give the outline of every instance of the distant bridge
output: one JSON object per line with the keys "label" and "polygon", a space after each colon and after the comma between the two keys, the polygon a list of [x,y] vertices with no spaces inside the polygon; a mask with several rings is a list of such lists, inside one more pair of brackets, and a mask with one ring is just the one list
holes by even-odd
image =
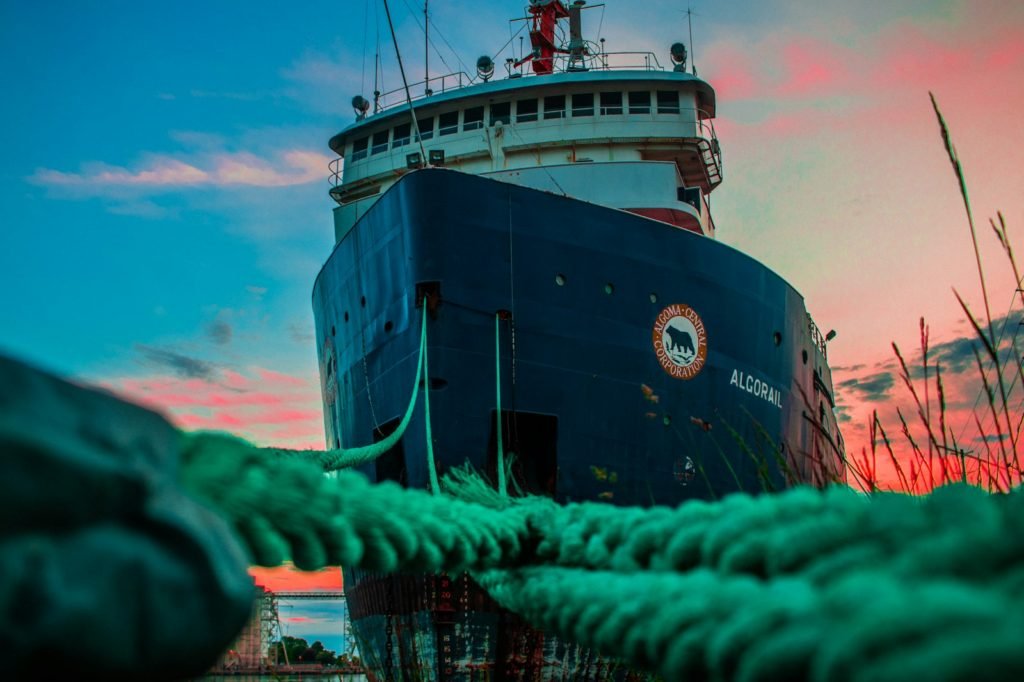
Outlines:
{"label": "distant bridge", "polygon": [[343,591],[322,592],[283,591],[272,591],[272,594],[279,600],[293,601],[298,600],[343,600],[347,597]]}

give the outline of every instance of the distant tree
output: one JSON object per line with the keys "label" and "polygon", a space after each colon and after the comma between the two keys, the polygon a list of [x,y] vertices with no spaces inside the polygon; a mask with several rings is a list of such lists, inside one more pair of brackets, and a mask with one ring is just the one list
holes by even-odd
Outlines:
{"label": "distant tree", "polygon": [[[303,654],[311,648],[305,639],[288,636],[284,636],[280,641],[274,643],[273,647],[276,651],[278,664],[284,665],[286,661],[292,663],[300,661]],[[273,650],[270,657],[273,661]],[[287,652],[287,659],[285,655]]]}
{"label": "distant tree", "polygon": [[317,663],[320,663],[326,666],[334,665],[336,662],[336,656],[334,651],[328,650],[323,650],[318,653],[315,659]]}

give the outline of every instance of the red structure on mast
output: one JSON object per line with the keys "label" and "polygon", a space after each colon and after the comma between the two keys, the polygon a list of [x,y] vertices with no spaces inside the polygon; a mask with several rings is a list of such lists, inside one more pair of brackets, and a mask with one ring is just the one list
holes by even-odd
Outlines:
{"label": "red structure on mast", "polygon": [[516,68],[524,63],[532,60],[532,67],[535,73],[539,75],[551,74],[554,70],[554,55],[560,53],[565,54],[569,51],[560,48],[555,45],[555,27],[559,19],[569,18],[570,14],[569,9],[563,4],[562,0],[531,0],[529,11],[532,16],[532,26],[530,32],[532,52],[515,63]]}

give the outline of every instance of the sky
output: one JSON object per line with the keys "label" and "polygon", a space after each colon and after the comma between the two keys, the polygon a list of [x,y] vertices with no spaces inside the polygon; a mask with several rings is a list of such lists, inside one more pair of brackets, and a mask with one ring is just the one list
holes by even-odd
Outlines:
{"label": "sky", "polygon": [[[0,1],[0,84],[5,95],[0,115],[0,351],[159,408],[185,429],[225,429],[269,446],[323,447],[323,427],[310,298],[313,280],[333,246],[327,139],[352,121],[351,96],[372,93],[374,53],[379,36],[385,91],[401,85],[380,2],[183,2],[168,5],[124,1],[29,3]],[[870,451],[873,410],[907,464],[911,455],[895,409],[909,416],[911,435],[924,444],[913,398],[899,376],[893,341],[913,368],[920,366],[920,319],[929,326],[929,358],[942,364],[947,432],[976,457],[1000,445],[974,360],[975,336],[952,291],[955,287],[976,317],[985,309],[965,210],[928,96],[933,92],[950,128],[969,190],[999,348],[1004,358],[1019,358],[1017,280],[988,222],[1001,210],[1013,249],[1024,250],[1024,4],[1016,0],[910,0],[899,2],[695,0],[691,52],[698,74],[718,90],[717,129],[724,155],[724,182],[711,197],[719,239],[763,261],[798,289],[820,328],[837,332],[828,349],[843,433],[851,456]],[[525,2],[435,2],[431,3],[432,75],[455,71],[502,47]],[[689,42],[684,2],[609,0],[584,14],[585,35],[605,37],[608,50],[652,50],[666,59],[671,42]],[[423,38],[414,0],[390,0],[403,57],[413,81],[423,78]],[[337,570],[303,577],[304,587],[338,588]],[[1006,373],[1009,403],[1020,414],[1024,385]],[[911,379],[923,394],[923,370],[910,369]],[[260,575],[265,585],[281,579],[280,573]],[[937,412],[936,388],[932,380],[929,397]],[[307,618],[296,604],[288,618]]]}

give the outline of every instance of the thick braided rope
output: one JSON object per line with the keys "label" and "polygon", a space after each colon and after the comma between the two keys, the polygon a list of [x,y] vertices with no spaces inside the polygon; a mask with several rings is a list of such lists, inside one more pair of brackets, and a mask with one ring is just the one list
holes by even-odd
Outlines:
{"label": "thick braided rope", "polygon": [[835,573],[884,563],[893,574],[908,577],[919,575],[947,575],[969,580],[992,575],[1024,563],[1024,493],[992,496],[974,488],[958,485],[940,489],[925,498],[883,493],[868,497],[839,486],[822,491],[799,487],[781,494],[752,497],[734,494],[720,502],[688,502],[677,508],[624,508],[595,503],[567,505],[531,515],[531,522],[539,536],[538,560],[564,566],[621,571],[685,571],[703,567],[726,573],[745,573],[764,578],[797,573],[812,581],[820,581]]}
{"label": "thick braided rope", "polygon": [[414,490],[405,490],[392,482],[373,486],[359,473],[341,471],[335,479],[325,477],[318,464],[298,458],[284,457],[223,434],[183,434],[181,475],[183,486],[215,507],[234,526],[251,550],[256,565],[278,566],[290,557],[298,567],[311,570],[329,565],[348,565],[383,571],[409,570],[430,572],[510,565],[522,551],[522,540],[529,536],[526,512],[518,509],[499,510]]}
{"label": "thick braided rope", "polygon": [[990,496],[962,485],[943,489],[924,499],[887,494],[868,498],[845,489],[797,489],[768,497],[733,496],[717,503],[692,502],[676,508],[617,508],[601,504],[560,505],[538,498],[507,499],[466,477],[449,488],[472,502],[386,485],[371,485],[360,475],[343,471],[336,480],[326,479],[315,464],[272,454],[227,436],[186,439],[182,470],[186,486],[218,507],[250,545],[258,563],[275,566],[289,556],[302,568],[341,564],[385,571],[469,570],[496,599],[540,627],[671,679],[906,679],[914,676],[947,679],[1002,679],[1024,674],[1024,495]]}
{"label": "thick braided rope", "polygon": [[765,582],[748,575],[727,575],[702,568],[686,573],[626,573],[550,567],[531,567],[514,570],[493,570],[474,574],[477,580],[500,603],[546,631],[617,656],[634,666],[658,673],[667,680],[935,680],[1020,679],[1024,673],[1024,606],[1020,589],[1007,589],[1007,583],[990,585],[931,579],[905,582],[883,569],[841,572],[823,586],[791,576]]}

